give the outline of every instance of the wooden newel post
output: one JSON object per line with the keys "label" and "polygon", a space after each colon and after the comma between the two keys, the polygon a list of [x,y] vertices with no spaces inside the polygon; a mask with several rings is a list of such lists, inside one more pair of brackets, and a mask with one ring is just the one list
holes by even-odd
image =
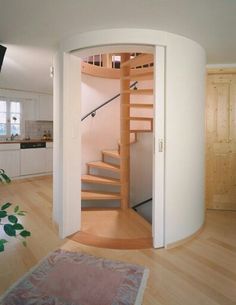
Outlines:
{"label": "wooden newel post", "polygon": [[130,100],[130,95],[129,90],[130,82],[129,78],[126,77],[130,75],[130,69],[129,65],[121,65],[125,62],[130,59],[130,54],[126,53],[121,55],[120,82],[121,99],[120,104],[120,169],[121,191],[121,208],[125,209],[129,208],[130,183],[130,119],[129,121],[130,113],[130,106],[129,108]]}

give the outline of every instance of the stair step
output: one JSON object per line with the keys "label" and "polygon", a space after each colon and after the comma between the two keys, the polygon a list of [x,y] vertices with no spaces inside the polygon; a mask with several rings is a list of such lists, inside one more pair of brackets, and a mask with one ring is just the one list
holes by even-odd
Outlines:
{"label": "stair step", "polygon": [[120,159],[120,155],[118,151],[119,150],[103,150],[102,153],[104,155],[118,159]]}
{"label": "stair step", "polygon": [[81,180],[82,182],[94,184],[100,184],[111,185],[115,185],[119,186],[120,185],[120,181],[119,179],[109,178],[101,176],[93,175],[85,174],[87,175],[82,175]]}
{"label": "stair step", "polygon": [[136,81],[147,80],[153,80],[154,75],[154,71],[153,67],[149,67],[147,68],[135,69],[131,69],[130,71],[130,75],[124,76],[122,76],[123,81],[124,80],[128,80],[132,81],[132,80]]}
{"label": "stair step", "polygon": [[153,54],[141,54],[137,56],[133,58],[132,58],[121,64],[121,67],[128,66],[130,66],[130,68],[133,68],[149,64],[153,63],[154,59]]}
{"label": "stair step", "polygon": [[128,93],[132,95],[153,95],[153,89],[139,89],[135,90],[126,90],[122,92],[124,93]]}
{"label": "stair step", "polygon": [[116,172],[120,172],[120,167],[116,165],[113,165],[109,163],[100,161],[96,161],[92,162],[89,162],[87,163],[88,167],[99,168],[107,170],[115,171]]}
{"label": "stair step", "polygon": [[142,103],[138,104],[127,104],[127,107],[132,108],[153,108],[153,104],[143,104],[145,103],[141,104]]}
{"label": "stair step", "polygon": [[130,130],[130,133],[137,132],[135,133],[141,132],[139,133],[146,132],[151,132],[154,130],[150,129],[136,129],[134,130]]}
{"label": "stair step", "polygon": [[[129,76],[124,77],[123,79],[130,80],[130,81],[134,81],[137,80],[135,81],[149,80],[153,80],[153,72],[151,71],[152,72],[136,73],[134,75],[134,73]],[[139,70],[143,70],[141,69],[136,69]]]}
{"label": "stair step", "polygon": [[121,198],[120,193],[103,192],[93,191],[86,191],[82,190],[81,193],[81,199],[84,200],[120,200]]}
{"label": "stair step", "polygon": [[128,119],[131,121],[148,121],[152,122],[153,120],[153,118],[149,117],[129,117]]}

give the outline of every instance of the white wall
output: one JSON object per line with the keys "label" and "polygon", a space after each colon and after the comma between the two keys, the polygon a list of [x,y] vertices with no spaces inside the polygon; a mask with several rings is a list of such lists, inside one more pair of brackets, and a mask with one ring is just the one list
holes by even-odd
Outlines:
{"label": "white wall", "polygon": [[[204,102],[205,98],[204,94],[205,78],[205,53],[201,46],[193,41],[183,37],[162,31],[138,29],[111,29],[107,30],[83,33],[66,40],[60,45],[60,52],[68,52],[82,48],[106,45],[119,44],[135,44],[160,45],[166,47],[166,132],[165,140],[166,144],[165,181],[165,245],[183,239],[197,231],[202,225],[204,221]],[[61,167],[63,165],[58,162],[57,166]]]}
{"label": "white wall", "polygon": [[59,225],[59,235],[63,238],[79,230],[81,223],[81,183],[80,178],[81,166],[80,162],[81,158],[81,124],[80,120],[81,106],[80,100],[81,96],[81,62],[79,58],[68,54],[57,54],[54,59],[55,70],[54,83],[54,117],[55,121],[54,130],[54,136],[53,169],[54,173],[53,186],[53,218]]}
{"label": "white wall", "polygon": [[203,50],[193,42],[186,39],[180,40],[176,37],[167,49],[166,84],[166,170],[166,188],[165,192],[166,208],[166,242],[171,243],[184,238],[192,234],[200,228],[204,221],[204,123],[205,101],[205,54]]}

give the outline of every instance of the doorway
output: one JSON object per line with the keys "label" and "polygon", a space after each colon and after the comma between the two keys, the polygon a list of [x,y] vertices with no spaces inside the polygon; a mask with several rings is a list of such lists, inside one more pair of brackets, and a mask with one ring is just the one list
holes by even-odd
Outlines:
{"label": "doorway", "polygon": [[[164,161],[165,163],[164,154],[164,103],[165,95],[164,97],[165,61],[165,51],[164,47],[151,47],[153,50],[155,60],[154,67],[154,95],[155,103],[154,101],[153,139],[154,143],[153,148],[153,188],[152,195],[153,199],[152,216],[152,224],[153,246],[157,248],[164,246]],[[79,98],[81,100],[80,90],[78,83],[78,79],[81,79],[81,60],[72,53],[63,54],[64,68],[64,72],[69,75],[63,77],[70,79],[70,82],[66,82],[67,88],[64,89],[72,105],[74,105],[74,111],[79,109],[81,105],[77,105],[71,97],[73,96],[77,96],[77,103]],[[67,236],[79,230],[81,224],[80,205],[78,205],[78,193],[79,189],[77,183],[76,190],[72,190],[71,184],[67,182],[68,189],[64,194],[66,195],[68,191],[73,198],[77,192],[76,205],[76,216],[71,210],[67,209],[68,217],[72,212],[74,215],[73,225],[71,219],[67,218],[67,221],[62,221],[67,229],[61,231],[61,236]],[[64,117],[67,112],[65,109],[67,107],[68,114],[72,112],[69,108],[69,103],[64,105]],[[79,124],[77,117],[71,124],[72,129]],[[79,128],[74,138],[79,144],[78,131],[82,130]],[[80,75],[75,81],[73,74]],[[76,172],[77,182],[80,175]],[[156,101],[158,101],[158,110],[157,112]],[[68,153],[70,156],[71,153],[68,148]],[[81,156],[80,152],[76,157]],[[83,53],[88,50],[82,50]],[[75,111],[72,115],[75,116]],[[73,158],[76,156],[73,153]]]}

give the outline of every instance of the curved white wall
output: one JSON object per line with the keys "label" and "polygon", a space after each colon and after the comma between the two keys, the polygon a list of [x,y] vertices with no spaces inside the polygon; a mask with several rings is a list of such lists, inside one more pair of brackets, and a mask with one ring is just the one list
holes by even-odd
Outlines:
{"label": "curved white wall", "polygon": [[[87,48],[104,45],[121,44],[140,44],[165,46],[166,50],[166,96],[165,101],[166,105],[165,116],[165,140],[166,144],[165,161],[165,245],[172,243],[185,238],[197,231],[202,225],[204,221],[204,105],[205,95],[204,91],[205,83],[205,52],[197,43],[186,38],[170,33],[152,30],[134,29],[111,29],[109,30],[97,31],[80,34],[65,41],[61,44],[59,53],[68,52],[78,49]],[[56,166],[61,166],[60,162]],[[55,134],[56,137],[60,135]]]}
{"label": "curved white wall", "polygon": [[166,185],[165,190],[165,215],[166,213],[165,238],[167,244],[175,242],[184,238],[196,232],[202,225],[204,221],[204,131],[205,77],[205,54],[203,50],[193,42],[186,39],[179,39],[179,36],[167,48],[166,79],[166,120],[165,124],[166,130],[166,176],[165,181]]}

